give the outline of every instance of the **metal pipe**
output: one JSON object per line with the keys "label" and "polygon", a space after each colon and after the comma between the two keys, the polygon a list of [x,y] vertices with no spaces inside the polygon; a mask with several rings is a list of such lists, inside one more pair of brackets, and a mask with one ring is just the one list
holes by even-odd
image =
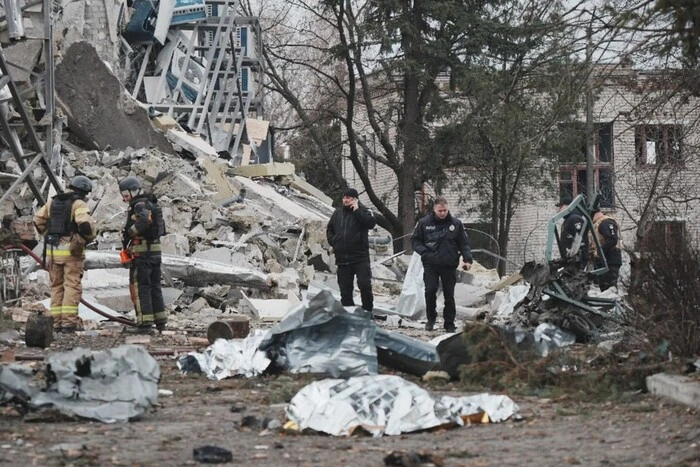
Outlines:
{"label": "metal pipe", "polygon": [[[111,315],[101,310],[95,306],[81,298],[80,302],[91,310],[108,319],[108,320],[117,322],[129,326],[138,326],[135,322],[125,318]],[[37,263],[41,265],[43,269],[47,270],[46,266],[42,260],[30,249],[24,245],[20,244],[21,245],[10,245],[3,248],[7,250],[12,249],[20,249],[33,258]]]}

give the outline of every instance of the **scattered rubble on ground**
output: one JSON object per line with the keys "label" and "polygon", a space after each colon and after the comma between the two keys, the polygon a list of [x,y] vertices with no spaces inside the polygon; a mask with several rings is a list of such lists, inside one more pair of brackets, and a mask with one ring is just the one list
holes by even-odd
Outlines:
{"label": "scattered rubble on ground", "polygon": [[[389,252],[390,236],[379,228],[372,232],[371,255],[376,306],[373,313],[339,304],[334,261],[324,230],[333,211],[332,200],[298,175],[292,164],[273,162],[269,122],[251,117],[246,125],[220,118],[220,109],[231,105],[228,86],[219,86],[215,80],[199,82],[209,94],[205,102],[187,95],[195,88],[187,80],[212,63],[222,44],[208,44],[209,64],[190,60],[182,71],[184,38],[193,26],[170,23],[158,31],[158,55],[150,43],[123,37],[113,9],[103,5],[102,32],[96,33],[84,24],[98,6],[82,1],[63,5],[57,26],[56,107],[51,167],[65,179],[81,173],[95,181],[88,203],[100,232],[87,254],[83,296],[99,310],[80,306],[83,329],[74,336],[101,348],[123,341],[137,344],[93,352],[78,349],[65,353],[46,353],[74,347],[66,337],[27,333],[39,312],[48,310],[49,276],[13,245],[26,244],[42,255],[32,223],[36,200],[32,189],[15,189],[0,205],[0,352],[0,404],[11,404],[23,413],[49,410],[104,422],[127,421],[146,416],[159,395],[173,394],[157,387],[161,369],[154,357],[169,357],[161,365],[177,365],[184,374],[201,373],[214,382],[241,376],[254,379],[273,373],[317,374],[339,379],[316,381],[289,398],[287,431],[314,430],[340,436],[363,430],[376,436],[507,419],[516,415],[519,408],[507,396],[437,397],[388,371],[421,377],[426,384],[456,380],[466,364],[486,362],[493,354],[468,340],[470,325],[476,322],[508,352],[531,352],[541,359],[581,341],[597,344],[597,351],[608,356],[624,337],[624,291],[595,295],[587,275],[559,262],[527,265],[517,274],[504,278],[476,263],[470,272],[459,271],[456,289],[457,317],[468,330],[429,341],[436,334],[424,331],[425,305],[420,257]],[[118,191],[118,181],[129,175],[138,176],[161,201],[168,232],[162,239],[165,293],[169,314],[169,328],[158,336],[127,336],[121,324],[106,322],[100,313],[130,319],[134,316],[128,290],[128,275],[118,258],[126,209]],[[22,66],[15,77],[34,125],[41,127],[45,95],[31,88],[33,67],[41,49],[20,41],[3,50]],[[22,175],[24,166],[7,147],[0,152],[0,195]],[[607,300],[608,308],[583,309],[548,294],[555,283],[576,303],[589,296]],[[232,452],[211,445],[194,449],[195,461],[230,461]],[[36,167],[31,176],[39,185],[50,183],[48,175]],[[57,450],[84,452],[85,446],[57,446]],[[37,367],[17,361],[46,359]],[[211,112],[216,122],[204,122]],[[30,138],[19,130],[21,141]]]}

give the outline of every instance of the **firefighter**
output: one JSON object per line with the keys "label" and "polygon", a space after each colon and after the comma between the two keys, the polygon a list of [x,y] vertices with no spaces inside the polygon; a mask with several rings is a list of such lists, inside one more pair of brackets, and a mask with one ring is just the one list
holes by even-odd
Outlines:
{"label": "firefighter", "polygon": [[50,312],[53,319],[54,331],[60,333],[74,333],[79,326],[78,308],[82,293],[81,281],[83,276],[85,255],[85,245],[96,237],[95,221],[90,215],[86,200],[87,195],[92,191],[92,183],[86,176],[76,176],[71,181],[67,192],[55,196],[44,205],[35,215],[33,220],[37,230],[44,238],[46,255],[50,275],[51,293],[51,303]]}
{"label": "firefighter", "polygon": [[154,194],[143,193],[141,182],[135,176],[128,176],[119,183],[119,187],[123,201],[129,203],[129,209],[127,221],[123,233],[123,247],[131,257],[130,266],[130,288],[131,298],[135,308],[138,331],[144,333],[150,333],[154,323],[158,332],[165,330],[167,318],[161,285],[161,248],[160,237],[165,234],[165,229],[161,209]]}
{"label": "firefighter", "polygon": [[598,284],[601,291],[604,291],[612,287],[616,287],[620,269],[622,262],[622,256],[619,244],[620,237],[618,224],[614,219],[601,213],[599,209],[595,209],[591,212],[593,224],[592,229],[589,233],[589,245],[590,257],[592,258],[594,267],[597,269],[604,267],[604,261],[595,245],[593,235],[597,235],[599,241],[606,261],[608,266],[608,271],[598,277]]}

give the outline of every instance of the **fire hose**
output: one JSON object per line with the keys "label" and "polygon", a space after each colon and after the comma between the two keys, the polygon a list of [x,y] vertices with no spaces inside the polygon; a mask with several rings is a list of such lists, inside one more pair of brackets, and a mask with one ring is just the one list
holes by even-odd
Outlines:
{"label": "fire hose", "polygon": [[[126,318],[111,315],[101,310],[92,304],[81,298],[80,303],[86,306],[86,307],[111,321],[130,326],[138,326],[135,322]],[[47,270],[46,266],[41,258],[34,253],[31,249],[22,244],[17,245],[12,245],[6,246],[2,249],[8,250],[15,249],[20,249],[30,256],[45,270]]]}

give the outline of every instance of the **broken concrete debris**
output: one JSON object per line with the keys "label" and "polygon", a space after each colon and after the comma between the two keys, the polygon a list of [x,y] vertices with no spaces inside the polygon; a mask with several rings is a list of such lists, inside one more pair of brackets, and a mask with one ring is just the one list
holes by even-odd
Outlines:
{"label": "broken concrete debris", "polygon": [[156,360],[141,346],[124,345],[110,350],[93,352],[88,350],[78,349],[68,352],[50,354],[39,372],[43,378],[36,378],[37,371],[30,366],[17,364],[0,365],[0,402],[12,403],[33,411],[57,411],[64,415],[91,419],[107,423],[124,422],[142,417],[157,400],[160,369]]}
{"label": "broken concrete debris", "polygon": [[468,423],[478,423],[501,422],[517,415],[519,408],[509,397],[501,395],[481,394],[456,398],[448,396],[436,398],[415,384],[393,375],[356,376],[348,379],[328,379],[314,382],[301,389],[292,399],[285,410],[290,422],[286,428],[300,431],[309,429],[337,436],[348,436],[361,429],[377,437],[384,435],[395,435],[439,427],[462,426]]}

